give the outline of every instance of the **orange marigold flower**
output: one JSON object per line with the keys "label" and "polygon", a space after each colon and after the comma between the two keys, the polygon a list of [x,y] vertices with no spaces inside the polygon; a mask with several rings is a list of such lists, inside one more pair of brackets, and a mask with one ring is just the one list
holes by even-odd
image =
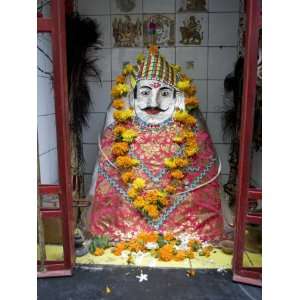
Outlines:
{"label": "orange marigold flower", "polygon": [[191,157],[195,155],[199,150],[198,146],[196,145],[188,145],[190,146],[186,146],[184,150],[184,154],[189,157]]}
{"label": "orange marigold flower", "polygon": [[160,260],[165,261],[169,261],[173,259],[173,247],[168,244],[165,245],[161,248],[158,250],[159,258]]}
{"label": "orange marigold flower", "polygon": [[135,179],[135,176],[133,172],[132,171],[129,171],[122,173],[121,176],[122,181],[127,184],[131,182]]}
{"label": "orange marigold flower", "polygon": [[197,90],[195,85],[191,85],[185,92],[186,95],[189,96],[193,96],[195,95]]}
{"label": "orange marigold flower", "polygon": [[181,261],[185,259],[186,257],[186,252],[182,250],[178,250],[175,256],[174,255],[174,260],[177,261]]}
{"label": "orange marigold flower", "polygon": [[142,209],[146,204],[146,203],[143,197],[141,196],[137,196],[133,202],[134,207],[138,209]]}
{"label": "orange marigold flower", "polygon": [[199,102],[198,101],[197,97],[193,96],[186,98],[185,99],[185,105],[190,109],[192,109],[198,107]]}
{"label": "orange marigold flower", "polygon": [[102,248],[97,247],[94,253],[95,256],[102,256],[104,253],[104,249]]}
{"label": "orange marigold flower", "polygon": [[144,208],[146,212],[149,216],[150,217],[153,219],[155,219],[159,216],[159,212],[157,208],[157,206],[153,205],[147,205],[145,206],[144,207]]}
{"label": "orange marigold flower", "polygon": [[129,148],[128,143],[124,142],[115,142],[114,144],[113,142],[112,149],[112,154],[116,156],[121,156],[126,154],[129,150]]}
{"label": "orange marigold flower", "polygon": [[123,74],[119,74],[121,75],[116,76],[115,80],[117,84],[120,83],[124,83],[126,78]]}
{"label": "orange marigold flower", "polygon": [[122,132],[126,131],[126,128],[124,126],[118,125],[113,129],[113,132],[115,136],[119,136]]}
{"label": "orange marigold flower", "polygon": [[168,241],[174,240],[175,238],[175,237],[172,233],[168,232],[164,234],[164,239]]}
{"label": "orange marigold flower", "polygon": [[138,240],[134,239],[130,241],[129,240],[128,246],[128,250],[133,251],[131,252],[136,252],[143,251],[144,249],[143,243],[140,243]]}
{"label": "orange marigold flower", "polygon": [[128,196],[133,199],[137,197],[138,196],[138,192],[133,188],[129,188],[127,192]]}
{"label": "orange marigold flower", "polygon": [[112,105],[114,108],[119,110],[124,108],[125,104],[124,100],[120,99],[122,98],[116,98],[118,99],[114,99],[112,103]]}
{"label": "orange marigold flower", "polygon": [[186,257],[190,259],[193,259],[194,257],[194,252],[190,250],[186,252]]}
{"label": "orange marigold flower", "polygon": [[180,170],[177,169],[171,172],[171,177],[175,179],[180,179],[184,178],[184,173]]}
{"label": "orange marigold flower", "polygon": [[121,168],[129,168],[135,166],[137,166],[139,164],[138,160],[134,159],[127,155],[123,155],[125,156],[118,156],[116,159],[116,165]]}
{"label": "orange marigold flower", "polygon": [[172,185],[167,185],[165,189],[169,194],[174,194],[176,191],[176,187]]}
{"label": "orange marigold flower", "polygon": [[188,161],[187,159],[178,157],[179,158],[175,158],[175,163],[177,167],[182,168],[186,167],[188,165]]}
{"label": "orange marigold flower", "polygon": [[122,242],[118,243],[115,247],[113,252],[115,254],[113,255],[120,256],[122,251],[126,249],[126,244],[125,242]]}

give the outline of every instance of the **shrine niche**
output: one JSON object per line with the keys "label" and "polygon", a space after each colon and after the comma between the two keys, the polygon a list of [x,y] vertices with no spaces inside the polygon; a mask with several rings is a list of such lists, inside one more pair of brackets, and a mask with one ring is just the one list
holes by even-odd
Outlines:
{"label": "shrine niche", "polygon": [[142,26],[141,17],[134,15],[119,15],[113,17],[112,24],[112,31],[113,43],[113,47],[142,47]]}

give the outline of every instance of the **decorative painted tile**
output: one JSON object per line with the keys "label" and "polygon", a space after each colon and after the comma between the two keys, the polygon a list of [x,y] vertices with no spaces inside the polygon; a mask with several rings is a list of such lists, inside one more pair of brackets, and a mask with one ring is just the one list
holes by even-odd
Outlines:
{"label": "decorative painted tile", "polygon": [[176,20],[176,46],[189,45],[194,45],[198,46],[203,45],[207,45],[208,37],[208,14],[204,13],[205,14],[178,14]]}
{"label": "decorative painted tile", "polygon": [[95,20],[99,27],[98,26],[100,34],[101,32],[101,36],[100,40],[102,43],[102,47],[106,48],[110,48],[111,46],[111,35],[110,16],[87,16]]}
{"label": "decorative painted tile", "polygon": [[143,52],[143,48],[114,48],[116,49],[112,49],[112,77],[113,79],[122,72],[122,70],[123,66],[129,63],[134,64],[136,64],[136,57],[139,53]]}
{"label": "decorative painted tile", "polygon": [[143,12],[146,13],[174,13],[175,11],[175,0],[162,0],[164,1],[158,0],[143,0]]}
{"label": "decorative painted tile", "polygon": [[78,10],[81,15],[106,15],[110,14],[110,0],[100,0],[102,1],[96,0],[78,0]]}
{"label": "decorative painted tile", "polygon": [[111,100],[111,82],[102,82],[102,84],[98,83],[100,82],[90,82],[88,83],[89,87],[89,90],[92,101],[92,107],[90,107],[89,112],[107,112],[107,109],[110,104]]}
{"label": "decorative painted tile", "polygon": [[110,81],[111,79],[111,49],[100,49],[102,50],[98,50],[97,53],[96,58],[97,56],[97,61],[96,63],[101,73],[101,79],[104,81]]}
{"label": "decorative painted tile", "polygon": [[142,47],[142,17],[139,15],[112,15],[112,39],[113,47]]}
{"label": "decorative painted tile", "polygon": [[177,47],[176,50],[176,64],[178,64],[182,66],[184,72],[190,77],[193,79],[207,79],[207,62],[208,48],[206,47]]}
{"label": "decorative painted tile", "polygon": [[228,138],[226,137],[224,137],[223,130],[223,114],[221,113],[207,113],[207,123],[208,129],[211,135],[212,139],[214,143],[225,143],[229,142]]}
{"label": "decorative painted tile", "polygon": [[105,122],[105,118],[106,114],[104,113],[89,113],[88,119],[89,125],[89,127],[85,127],[83,130],[83,143],[98,143],[98,138],[99,136],[102,132]]}
{"label": "decorative painted tile", "polygon": [[224,89],[224,81],[222,80],[209,80],[208,83],[208,112],[220,112],[224,111],[224,104],[225,106],[224,97],[225,92]]}
{"label": "decorative painted tile", "polygon": [[176,11],[179,12],[203,12],[207,11],[208,4],[207,6],[207,4],[208,0],[176,0]]}
{"label": "decorative painted tile", "polygon": [[96,144],[83,144],[83,152],[85,160],[84,173],[93,173],[94,168],[96,161],[98,157],[98,145]]}
{"label": "decorative painted tile", "polygon": [[196,85],[197,89],[197,94],[196,94],[199,100],[199,103],[200,109],[203,113],[207,112],[207,80],[193,80],[193,83]]}
{"label": "decorative painted tile", "polygon": [[209,12],[238,12],[239,10],[239,4],[240,0],[209,0],[209,6],[208,4],[209,9]]}
{"label": "decorative painted tile", "polygon": [[219,79],[224,80],[225,77],[234,70],[234,65],[237,59],[237,51],[236,47],[209,47],[208,60],[208,79]]}
{"label": "decorative painted tile", "polygon": [[[165,14],[163,15],[144,15],[143,24],[143,28],[144,46],[148,46],[150,44],[154,43],[162,47],[167,47],[174,46],[175,42],[175,14]],[[155,33],[153,36],[153,31]]]}
{"label": "decorative painted tile", "polygon": [[137,13],[141,13],[142,11],[142,0],[112,0],[111,3],[111,13],[114,14],[122,14]]}
{"label": "decorative painted tile", "polygon": [[209,13],[209,28],[210,32],[209,39],[209,46],[237,46],[238,41],[238,37],[239,13]]}
{"label": "decorative painted tile", "polygon": [[37,79],[37,112],[38,116],[43,115],[55,114],[54,92],[53,87],[53,83],[51,79],[44,77],[40,77],[40,75]]}

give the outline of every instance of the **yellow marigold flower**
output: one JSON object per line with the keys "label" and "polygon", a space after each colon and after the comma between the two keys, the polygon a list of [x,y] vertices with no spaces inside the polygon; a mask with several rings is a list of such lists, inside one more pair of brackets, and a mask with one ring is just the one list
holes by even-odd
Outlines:
{"label": "yellow marigold flower", "polygon": [[114,98],[120,97],[124,95],[126,96],[129,90],[129,89],[128,85],[120,83],[117,84],[112,87],[111,94],[113,98]]}
{"label": "yellow marigold flower", "polygon": [[146,202],[149,203],[156,203],[158,199],[159,196],[158,191],[159,190],[151,190],[146,192],[144,197]]}
{"label": "yellow marigold flower", "polygon": [[179,144],[183,143],[184,139],[184,138],[185,137],[178,135],[174,137],[173,140],[175,143]]}
{"label": "yellow marigold flower", "polygon": [[145,59],[145,57],[143,53],[139,53],[136,58],[138,64],[141,64]]}
{"label": "yellow marigold flower", "polygon": [[139,190],[143,189],[145,186],[145,181],[144,179],[139,177],[140,178],[137,178],[133,181],[132,186],[134,189]]}
{"label": "yellow marigold flower", "polygon": [[119,256],[120,256],[122,251],[126,249],[126,244],[125,242],[121,242],[119,243],[115,246],[115,247],[113,251],[114,255]]}
{"label": "yellow marigold flower", "polygon": [[113,99],[112,105],[114,108],[119,110],[124,108],[125,104],[124,100],[123,100],[119,98],[118,98],[114,100]]}
{"label": "yellow marigold flower", "polygon": [[177,167],[182,168],[186,167],[188,164],[188,160],[184,158],[175,158],[174,160]]}
{"label": "yellow marigold flower", "polygon": [[122,71],[123,75],[133,74],[132,73],[134,72],[134,68],[132,64],[127,64],[123,69],[123,73]]}
{"label": "yellow marigold flower", "polygon": [[113,132],[115,136],[119,136],[120,134],[126,130],[126,127],[120,125],[116,125],[118,126],[114,127]]}
{"label": "yellow marigold flower", "polygon": [[172,185],[167,185],[165,189],[169,194],[174,194],[176,191],[176,187],[175,187]]}
{"label": "yellow marigold flower", "polygon": [[179,73],[181,70],[181,66],[177,64],[172,64],[170,65],[174,68],[175,72]]}
{"label": "yellow marigold flower", "polygon": [[146,212],[149,216],[150,217],[153,219],[155,219],[159,216],[159,212],[157,208],[157,206],[153,205],[146,205],[144,208]]}
{"label": "yellow marigold flower", "polygon": [[183,172],[177,169],[171,172],[171,177],[175,179],[180,179],[184,178],[184,176]]}
{"label": "yellow marigold flower", "polygon": [[114,144],[113,142],[112,149],[112,154],[116,156],[121,156],[126,154],[129,150],[129,148],[128,143],[124,142],[115,142]]}
{"label": "yellow marigold flower", "polygon": [[175,256],[174,255],[174,260],[177,261],[181,261],[185,259],[186,257],[186,252],[182,250],[178,250]]}
{"label": "yellow marigold flower", "polygon": [[138,160],[134,159],[127,155],[123,156],[118,156],[116,159],[116,165],[121,168],[127,168],[131,167],[136,166],[139,164]]}
{"label": "yellow marigold flower", "polygon": [[130,198],[134,199],[138,196],[138,192],[133,188],[132,187],[128,189],[127,193]]}
{"label": "yellow marigold flower", "polygon": [[138,209],[142,209],[146,204],[146,203],[143,197],[141,196],[137,196],[133,202],[134,207]]}
{"label": "yellow marigold flower", "polygon": [[160,204],[165,207],[166,206],[169,204],[169,199],[166,197],[160,197],[159,200]]}
{"label": "yellow marigold flower", "polygon": [[97,247],[94,253],[95,256],[102,256],[104,253],[104,249],[102,248]]}
{"label": "yellow marigold flower", "polygon": [[173,247],[168,244],[165,245],[161,248],[158,250],[159,258],[160,260],[165,261],[169,261],[173,259]]}
{"label": "yellow marigold flower", "polygon": [[121,133],[122,140],[126,142],[131,143],[137,136],[137,132],[135,130],[131,129],[127,129]]}
{"label": "yellow marigold flower", "polygon": [[164,160],[164,164],[167,168],[171,169],[175,169],[177,166],[176,167],[176,163],[174,159],[175,158],[167,158],[165,159]]}
{"label": "yellow marigold flower", "polygon": [[125,83],[125,79],[126,79],[124,75],[123,74],[119,74],[121,75],[116,76],[115,80],[117,84],[121,83]]}
{"label": "yellow marigold flower", "polygon": [[128,250],[133,251],[131,252],[136,252],[143,251],[144,249],[144,248],[143,244],[138,241],[139,240],[134,239],[130,241],[129,240],[128,246]]}
{"label": "yellow marigold flower", "polygon": [[185,119],[184,123],[188,125],[193,126],[195,125],[197,121],[195,117],[190,115]]}
{"label": "yellow marigold flower", "polygon": [[179,90],[184,91],[190,88],[191,83],[190,80],[184,79],[179,81],[178,81],[176,85],[176,86]]}
{"label": "yellow marigold flower", "polygon": [[194,139],[195,137],[195,135],[193,131],[189,130],[184,130],[183,135],[186,139]]}
{"label": "yellow marigold flower", "polygon": [[192,109],[198,107],[198,101],[197,97],[193,96],[185,98],[185,105],[188,107],[186,108]]}
{"label": "yellow marigold flower", "polygon": [[184,152],[185,155],[189,157],[193,156],[194,155],[198,152],[199,149],[197,145],[192,146],[194,145],[185,147]]}
{"label": "yellow marigold flower", "polygon": [[128,120],[133,118],[134,114],[133,110],[131,109],[125,109],[127,110],[118,111],[114,111],[113,116],[114,117],[116,121],[120,122],[124,122],[128,121]]}
{"label": "yellow marigold flower", "polygon": [[173,116],[174,120],[180,122],[184,122],[190,115],[187,113],[189,112],[178,110],[176,111],[175,111]]}
{"label": "yellow marigold flower", "polygon": [[157,55],[159,51],[158,48],[158,46],[157,45],[153,45],[153,44],[149,46],[149,53],[154,54],[152,55]]}
{"label": "yellow marigold flower", "polygon": [[190,259],[193,259],[194,257],[194,252],[190,250],[186,251],[186,257]]}
{"label": "yellow marigold flower", "polygon": [[128,183],[132,182],[134,180],[135,176],[133,172],[132,171],[128,171],[123,173],[122,172],[121,177],[122,181],[127,184]]}
{"label": "yellow marigold flower", "polygon": [[184,91],[185,95],[189,97],[194,96],[196,94],[197,90],[196,86],[192,84],[189,88]]}

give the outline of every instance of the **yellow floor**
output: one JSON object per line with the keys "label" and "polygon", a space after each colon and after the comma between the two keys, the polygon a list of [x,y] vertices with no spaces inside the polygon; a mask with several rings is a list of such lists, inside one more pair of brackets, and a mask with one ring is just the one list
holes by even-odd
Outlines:
{"label": "yellow floor", "polygon": [[[191,260],[192,267],[198,269],[210,269],[227,268],[231,268],[232,256],[224,253],[219,249],[215,249],[211,255],[211,256],[207,258],[202,256],[195,255],[195,258]],[[106,249],[104,255],[100,256],[95,256],[90,254],[90,253],[84,256],[76,258],[76,263],[80,265],[81,264],[114,265],[127,265],[127,259],[120,256],[116,256],[111,253],[111,249]],[[135,258],[135,265],[141,266],[160,267],[189,268],[189,263],[188,258],[180,262],[163,262],[153,258],[150,254],[146,254],[146,257]],[[244,267],[261,267],[262,263],[262,258],[261,254],[258,254],[249,252],[245,252],[244,259]],[[63,251],[62,246],[52,245],[47,245],[46,250],[47,260],[63,260]]]}

